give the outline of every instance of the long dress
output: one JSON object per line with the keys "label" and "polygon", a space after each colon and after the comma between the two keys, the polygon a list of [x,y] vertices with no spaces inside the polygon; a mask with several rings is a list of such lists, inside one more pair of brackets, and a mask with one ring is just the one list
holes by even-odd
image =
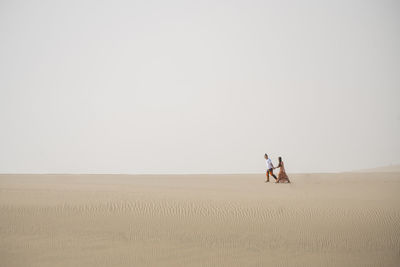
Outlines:
{"label": "long dress", "polygon": [[278,178],[279,182],[281,182],[286,181],[290,183],[289,177],[287,176],[284,165],[283,160],[280,165],[280,169],[279,171]]}

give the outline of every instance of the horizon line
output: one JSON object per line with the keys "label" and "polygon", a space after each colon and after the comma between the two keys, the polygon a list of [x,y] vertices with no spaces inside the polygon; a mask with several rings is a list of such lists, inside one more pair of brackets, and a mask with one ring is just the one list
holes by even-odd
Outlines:
{"label": "horizon line", "polygon": [[[265,172],[184,172],[178,173],[174,172],[174,173],[161,172],[157,173],[153,172],[143,173],[145,172],[137,173],[122,173],[102,172],[104,173],[96,172],[88,172],[84,173],[80,172],[59,172],[61,173],[55,172],[15,172],[1,173],[0,171],[0,175],[129,175],[133,176],[146,175],[202,175],[259,175],[265,175]],[[351,171],[327,171],[305,172],[289,172],[289,174],[297,175],[300,174],[326,174],[347,173],[351,173],[355,172],[362,173],[372,173],[375,171],[367,170],[353,170]],[[380,172],[378,169],[376,172]],[[392,172],[397,172],[396,170]]]}

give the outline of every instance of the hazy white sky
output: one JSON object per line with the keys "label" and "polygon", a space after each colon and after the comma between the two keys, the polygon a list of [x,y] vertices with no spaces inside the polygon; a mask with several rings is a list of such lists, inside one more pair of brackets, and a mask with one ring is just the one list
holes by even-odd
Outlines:
{"label": "hazy white sky", "polygon": [[263,153],[268,152],[276,163],[277,156],[282,156],[289,172],[341,171],[400,163],[400,1],[249,1],[53,1],[0,1],[0,172],[114,173],[213,172],[261,172],[264,168]]}

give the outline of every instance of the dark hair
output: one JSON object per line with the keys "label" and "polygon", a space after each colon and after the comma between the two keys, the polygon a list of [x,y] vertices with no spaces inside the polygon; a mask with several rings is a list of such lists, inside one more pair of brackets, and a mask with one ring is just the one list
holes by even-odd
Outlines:
{"label": "dark hair", "polygon": [[267,157],[269,156],[265,153],[266,154],[263,156],[267,156]]}
{"label": "dark hair", "polygon": [[283,162],[282,161],[282,157],[278,157],[279,163]]}

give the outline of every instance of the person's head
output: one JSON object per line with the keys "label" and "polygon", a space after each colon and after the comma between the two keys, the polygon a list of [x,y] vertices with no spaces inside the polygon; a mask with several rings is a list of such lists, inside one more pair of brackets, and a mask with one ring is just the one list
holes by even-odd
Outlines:
{"label": "person's head", "polygon": [[267,159],[268,159],[268,156],[265,152],[264,158]]}
{"label": "person's head", "polygon": [[283,162],[282,161],[282,157],[278,157],[279,163]]}

